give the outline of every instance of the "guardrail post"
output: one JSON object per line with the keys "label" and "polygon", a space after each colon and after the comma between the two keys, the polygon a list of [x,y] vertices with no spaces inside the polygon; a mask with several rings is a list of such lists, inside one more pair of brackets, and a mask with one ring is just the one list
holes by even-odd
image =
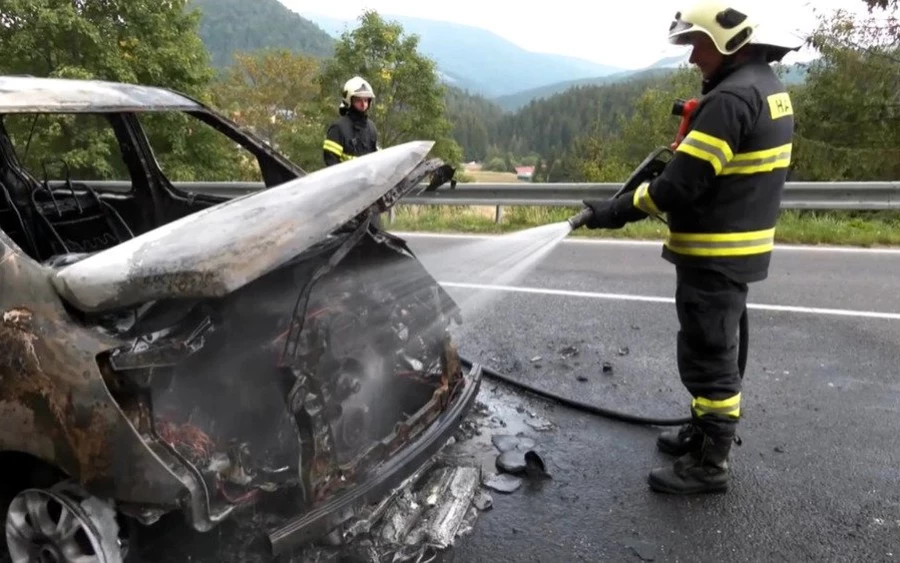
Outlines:
{"label": "guardrail post", "polygon": [[393,224],[395,216],[394,209],[392,206],[389,210],[388,217],[388,224]]}
{"label": "guardrail post", "polygon": [[502,220],[503,210],[502,206],[500,205],[496,205],[495,208],[495,224],[500,224]]}

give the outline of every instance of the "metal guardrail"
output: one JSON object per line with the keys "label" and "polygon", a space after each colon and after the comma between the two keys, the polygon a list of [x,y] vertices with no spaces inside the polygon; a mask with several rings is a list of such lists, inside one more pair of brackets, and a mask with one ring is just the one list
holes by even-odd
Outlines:
{"label": "metal guardrail", "polygon": [[[433,192],[425,192],[403,198],[400,203],[419,205],[445,205],[520,206],[579,207],[584,199],[603,199],[611,197],[622,185],[617,183],[459,183],[454,190],[446,185]],[[785,187],[781,209],[832,210],[875,210],[900,209],[900,181],[890,182],[788,182]],[[263,189],[263,183],[233,182],[175,182],[178,188],[193,193],[228,196],[242,195]],[[90,184],[116,191],[127,191],[130,187],[129,183],[113,181],[97,181]]]}

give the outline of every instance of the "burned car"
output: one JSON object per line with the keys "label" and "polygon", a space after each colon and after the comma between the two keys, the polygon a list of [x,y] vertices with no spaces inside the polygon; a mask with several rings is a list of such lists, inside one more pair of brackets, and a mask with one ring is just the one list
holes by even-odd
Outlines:
{"label": "burned car", "polygon": [[[371,220],[430,179],[433,186],[448,180],[447,165],[428,157],[432,142],[410,142],[308,174],[260,139],[200,102],[170,90],[109,82],[0,76],[0,317],[0,424],[7,548],[13,561],[122,561],[128,523],[152,524],[164,515],[180,511],[191,528],[202,533],[247,510],[280,515],[264,532],[276,554],[345,525],[357,508],[374,502],[408,477],[447,442],[473,403],[482,377],[478,366],[463,370],[449,328],[460,320],[457,306],[399,238],[373,225]],[[208,154],[225,155],[210,166]]]}

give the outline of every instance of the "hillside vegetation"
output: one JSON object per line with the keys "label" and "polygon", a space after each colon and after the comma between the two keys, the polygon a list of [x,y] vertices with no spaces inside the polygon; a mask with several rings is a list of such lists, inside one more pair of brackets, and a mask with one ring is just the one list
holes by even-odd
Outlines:
{"label": "hillside vegetation", "polygon": [[199,28],[199,34],[210,54],[212,64],[219,69],[233,64],[233,54],[237,52],[251,52],[269,48],[282,49],[318,57],[331,56],[335,40],[318,26],[287,8],[276,0],[191,0],[188,7],[195,7],[202,12]]}

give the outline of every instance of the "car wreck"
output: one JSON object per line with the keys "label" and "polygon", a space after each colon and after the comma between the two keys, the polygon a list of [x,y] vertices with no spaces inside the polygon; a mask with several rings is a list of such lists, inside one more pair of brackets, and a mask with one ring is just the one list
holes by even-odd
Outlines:
{"label": "car wreck", "polygon": [[[372,214],[386,212],[405,194],[449,181],[453,170],[437,159],[428,159],[431,142],[410,142],[307,175],[260,138],[196,100],[166,89],[106,82],[0,76],[0,424],[6,546],[13,561],[122,561],[127,547],[126,521],[150,525],[166,514],[180,511],[191,528],[203,533],[250,507],[283,516],[266,533],[276,555],[331,531],[410,477],[446,443],[474,402],[482,377],[478,366],[463,370],[449,329],[460,318],[457,306],[400,239],[372,224]],[[166,164],[167,151],[183,141],[162,135],[152,127],[160,115],[175,116],[188,138],[200,131],[256,168],[265,189],[234,196],[216,186],[231,177],[198,178]],[[106,131],[88,148],[107,157],[106,178],[92,178],[84,165],[86,147],[69,147],[81,130]]]}

